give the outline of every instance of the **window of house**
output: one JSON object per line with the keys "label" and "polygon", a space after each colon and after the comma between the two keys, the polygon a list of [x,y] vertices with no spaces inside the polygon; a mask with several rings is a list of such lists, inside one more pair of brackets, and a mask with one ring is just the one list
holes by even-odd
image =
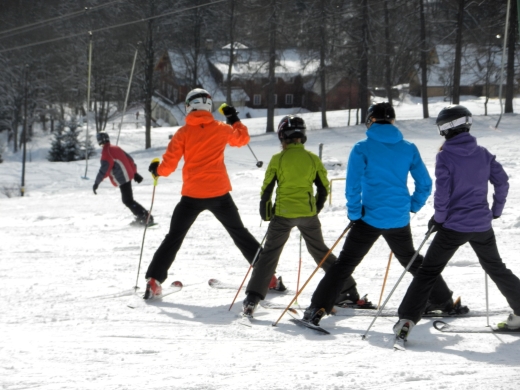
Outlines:
{"label": "window of house", "polygon": [[277,100],[277,94],[274,94],[274,104],[277,105],[278,101],[277,103],[278,98]]}
{"label": "window of house", "polygon": [[253,98],[253,104],[257,106],[260,105],[261,105],[261,95],[259,94],[255,94]]}
{"label": "window of house", "polygon": [[285,97],[285,104],[288,105],[292,105],[293,103],[293,94],[286,94]]}
{"label": "window of house", "polygon": [[179,93],[178,91],[179,90],[175,88],[173,91],[173,101],[176,102],[177,102]]}
{"label": "window of house", "polygon": [[305,96],[302,96],[301,101],[301,107],[305,107]]}

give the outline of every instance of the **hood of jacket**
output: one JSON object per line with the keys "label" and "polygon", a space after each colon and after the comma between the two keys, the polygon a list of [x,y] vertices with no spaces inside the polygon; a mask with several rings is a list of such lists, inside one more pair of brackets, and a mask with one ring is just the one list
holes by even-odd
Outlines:
{"label": "hood of jacket", "polygon": [[187,115],[185,120],[187,125],[194,126],[209,124],[213,122],[215,120],[211,112],[205,111],[192,111]]}
{"label": "hood of jacket", "polygon": [[391,124],[385,124],[373,123],[367,131],[366,133],[367,137],[376,141],[384,143],[394,144],[399,142],[404,139],[402,134],[398,128]]}
{"label": "hood of jacket", "polygon": [[442,150],[456,155],[465,156],[469,156],[473,154],[477,150],[478,146],[476,138],[468,132],[464,132],[459,134],[451,139],[446,140],[442,147]]}

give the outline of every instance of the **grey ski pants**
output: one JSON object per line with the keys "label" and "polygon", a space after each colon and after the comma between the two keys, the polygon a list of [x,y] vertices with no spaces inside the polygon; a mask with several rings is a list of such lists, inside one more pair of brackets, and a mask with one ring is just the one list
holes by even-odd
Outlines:
{"label": "grey ski pants", "polygon": [[[265,245],[253,269],[252,275],[246,289],[246,293],[255,293],[265,299],[271,277],[275,273],[282,250],[289,237],[293,227],[297,227],[300,231],[305,242],[308,251],[318,265],[330,249],[325,245],[318,216],[294,218],[286,218],[275,216],[269,225]],[[336,256],[331,253],[321,267],[326,271],[332,266],[336,260]],[[356,283],[354,279],[350,276],[345,282],[343,291],[355,287]]]}

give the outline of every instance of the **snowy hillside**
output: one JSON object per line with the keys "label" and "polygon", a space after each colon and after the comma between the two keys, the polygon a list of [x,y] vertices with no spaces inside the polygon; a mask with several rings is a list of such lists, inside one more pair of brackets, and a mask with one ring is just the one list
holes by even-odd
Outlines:
{"label": "snowy hillside", "polygon": [[[85,172],[85,161],[52,164],[46,160],[50,137],[39,132],[28,150],[25,197],[5,197],[6,188],[17,189],[21,175],[21,153],[6,152],[0,168],[0,202],[0,389],[30,389],[147,389],[234,390],[251,389],[517,389],[519,384],[520,338],[514,335],[470,334],[443,334],[432,328],[433,319],[424,319],[413,329],[405,352],[393,352],[392,327],[397,317],[385,316],[377,319],[366,340],[360,339],[373,319],[373,313],[348,310],[339,315],[324,318],[320,324],[332,333],[326,337],[294,325],[286,314],[276,327],[272,326],[282,311],[258,308],[252,328],[239,323],[243,292],[229,311],[236,290],[215,290],[207,285],[211,277],[239,286],[249,266],[213,214],[203,212],[191,229],[169,273],[167,284],[179,279],[184,285],[183,290],[149,306],[131,293],[137,279],[143,230],[128,225],[134,218],[121,202],[120,192],[105,179],[94,196],[91,188],[99,166],[99,155],[89,161],[87,180],[81,178]],[[491,101],[490,116],[482,116],[483,101],[466,99],[464,103],[474,114],[473,135],[498,158],[510,176],[510,192],[502,218],[493,222],[501,255],[510,269],[520,276],[520,186],[519,165],[520,145],[520,118],[516,115],[503,116],[498,130],[494,130],[500,108],[497,101]],[[317,153],[323,143],[323,158],[333,183],[331,200],[320,214],[326,244],[333,245],[347,224],[344,202],[345,164],[352,145],[365,137],[364,125],[346,127],[347,113],[339,111],[328,113],[329,130],[320,130],[320,113],[303,113],[309,127],[307,149]],[[244,119],[253,136],[249,147],[226,149],[226,162],[233,187],[232,194],[245,225],[260,242],[268,226],[258,215],[259,191],[268,161],[281,148],[274,134],[264,134],[265,118]],[[444,320],[452,324],[487,325],[485,276],[470,246],[463,246],[442,273],[451,289],[478,316]],[[432,177],[435,155],[442,142],[433,121],[445,102],[431,102],[429,120],[421,119],[422,107],[413,100],[397,106],[397,124],[406,138],[417,145]],[[174,128],[154,128],[152,134],[152,148],[144,151],[144,128],[123,128],[119,144],[134,157],[145,181],[133,185],[136,200],[149,209],[154,189],[147,168],[152,158],[162,156]],[[159,179],[152,212],[159,225],[146,231],[138,284],[143,290],[146,267],[167,232],[172,210],[180,197],[181,176],[180,169],[169,177]],[[359,293],[368,293],[373,303],[378,303],[389,254],[387,243],[380,239],[355,272]],[[293,292],[297,287],[300,243],[298,230],[294,230],[283,252],[277,272]],[[511,310],[495,285],[489,280],[489,324],[504,320]],[[432,210],[432,197],[411,222],[416,247],[423,239]],[[411,279],[407,274],[385,308],[394,313]],[[320,270],[297,300],[304,309],[323,274]],[[300,287],[316,266],[303,246]],[[384,296],[393,288],[403,269],[393,260]],[[267,295],[272,302],[288,303],[293,295]],[[251,149],[265,165],[258,169]],[[108,130],[114,140],[117,136],[116,130]]]}

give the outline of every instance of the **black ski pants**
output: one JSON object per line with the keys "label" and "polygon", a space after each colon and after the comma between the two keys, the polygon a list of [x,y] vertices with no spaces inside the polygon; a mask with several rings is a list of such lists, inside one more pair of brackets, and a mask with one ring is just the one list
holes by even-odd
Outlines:
{"label": "black ski pants", "polygon": [[468,242],[476,254],[481,265],[484,270],[505,297],[516,315],[520,315],[520,280],[504,264],[499,254],[493,229],[483,232],[466,233],[440,228],[427,251],[421,266],[417,272],[404,297],[398,310],[399,318],[412,320],[416,323],[420,320],[427,303],[428,296],[444,268],[460,246]]}
{"label": "black ski pants", "polygon": [[[351,276],[355,269],[361,262],[378,238],[382,236],[388,244],[391,250],[402,266],[406,267],[415,253],[410,226],[388,229],[380,229],[372,226],[362,221],[356,221],[348,233],[338,259],[329,269],[318,285],[312,297],[311,306],[318,308],[324,308],[329,314],[333,307],[335,299],[340,292],[345,279]],[[452,293],[440,275],[432,286],[430,301],[434,303],[442,303],[451,299]],[[418,255],[409,270],[412,275],[416,274],[423,259],[422,255]]]}
{"label": "black ski pants", "polygon": [[[310,217],[288,218],[276,216],[270,223],[268,228],[266,240],[263,250],[254,266],[251,278],[246,289],[246,293],[254,293],[265,299],[271,278],[276,270],[281,253],[285,244],[289,238],[292,228],[297,227],[301,233],[306,245],[307,249],[318,265],[329,251],[329,248],[325,245],[321,228],[321,224],[317,215]],[[342,291],[347,291],[351,293],[355,293],[356,281],[350,276],[343,285]],[[322,269],[327,270],[337,259],[331,252],[322,265]]]}
{"label": "black ski pants", "polygon": [[138,218],[146,218],[148,215],[148,211],[144,207],[134,200],[131,182],[130,180],[129,182],[125,183],[119,187],[121,192],[122,200],[123,204],[130,209],[133,214]]}
{"label": "black ski pants", "polygon": [[180,202],[176,205],[171,219],[170,230],[155,253],[146,273],[146,278],[152,277],[162,283],[167,279],[167,274],[188,231],[198,216],[201,212],[207,210],[214,214],[216,218],[220,221],[231,237],[238,248],[249,263],[251,264],[254,259],[260,244],[244,226],[241,219],[236,206],[230,194],[229,193],[218,197],[201,199],[182,196]]}

